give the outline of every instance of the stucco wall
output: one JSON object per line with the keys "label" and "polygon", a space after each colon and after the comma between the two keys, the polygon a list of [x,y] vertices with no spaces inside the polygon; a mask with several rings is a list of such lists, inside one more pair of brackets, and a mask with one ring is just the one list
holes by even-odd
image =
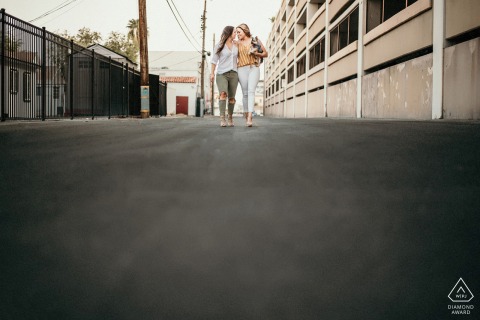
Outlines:
{"label": "stucco wall", "polygon": [[431,119],[432,109],[432,53],[370,74],[363,77],[362,94],[362,116],[366,118],[389,118],[412,119]]}
{"label": "stucco wall", "polygon": [[480,119],[480,38],[477,38],[445,49],[444,62],[444,118],[449,119]]}
{"label": "stucco wall", "polygon": [[167,85],[167,114],[175,114],[176,112],[176,89],[172,88],[171,85]]}

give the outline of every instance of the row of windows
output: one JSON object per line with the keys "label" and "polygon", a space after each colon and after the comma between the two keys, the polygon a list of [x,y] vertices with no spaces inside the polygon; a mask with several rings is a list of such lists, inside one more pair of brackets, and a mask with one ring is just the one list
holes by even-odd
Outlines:
{"label": "row of windows", "polygon": [[[366,32],[368,32],[392,17],[409,6],[418,1],[419,0],[367,0]],[[330,35],[330,55],[332,55],[344,48],[358,39],[358,6],[350,14],[331,30]],[[312,55],[310,61],[316,61],[320,58],[320,63],[324,61],[325,57],[312,57]],[[317,44],[323,48],[319,48],[319,54],[322,55],[325,45]]]}
{"label": "row of windows", "polygon": [[357,7],[345,18],[336,26],[332,30],[330,33],[330,56],[334,55],[337,52],[344,48],[358,39],[358,17],[359,11]]}
{"label": "row of windows", "polygon": [[[23,99],[26,103],[31,101],[31,90],[32,86],[31,77],[31,73],[29,72],[23,72]],[[19,74],[17,69],[10,69],[9,88],[10,94],[17,95],[19,90]]]}
{"label": "row of windows", "polygon": [[[26,102],[30,102],[31,100],[32,84],[31,80],[32,76],[30,72],[23,72],[23,101]],[[9,92],[13,95],[17,95],[19,91],[19,73],[17,69],[10,69],[9,88]],[[53,99],[59,99],[60,95],[60,86],[53,86]],[[36,96],[42,96],[42,90],[41,86],[37,86],[36,91]]]}
{"label": "row of windows", "polygon": [[[407,7],[419,0],[367,0],[367,16],[366,21],[367,33],[376,27]],[[337,25],[330,30],[330,57],[350,44],[358,40],[358,32],[359,10],[357,7]],[[310,69],[325,61],[325,39],[324,37],[312,47],[309,52],[309,69]],[[296,74],[297,78],[306,72],[306,55],[298,59],[296,65],[297,69]],[[287,71],[287,83],[291,83],[295,78],[294,64]],[[272,89],[269,94],[276,92],[275,88],[272,84]]]}
{"label": "row of windows", "polygon": [[398,0],[394,1],[388,0],[367,0],[367,33],[379,25],[392,17],[396,14],[417,1],[418,0]]}

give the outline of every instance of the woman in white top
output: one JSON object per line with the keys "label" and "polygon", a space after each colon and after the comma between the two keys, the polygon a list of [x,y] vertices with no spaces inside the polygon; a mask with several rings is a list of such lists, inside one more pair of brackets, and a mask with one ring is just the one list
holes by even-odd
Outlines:
{"label": "woman in white top", "polygon": [[216,73],[216,82],[220,94],[219,103],[221,126],[226,128],[225,116],[227,97],[228,95],[228,126],[234,127],[233,116],[233,111],[236,100],[235,99],[236,90],[238,85],[237,63],[238,55],[238,49],[236,45],[233,41],[235,33],[234,32],[235,28],[232,26],[226,26],[222,33],[220,41],[215,47],[211,63],[211,79],[212,85]]}

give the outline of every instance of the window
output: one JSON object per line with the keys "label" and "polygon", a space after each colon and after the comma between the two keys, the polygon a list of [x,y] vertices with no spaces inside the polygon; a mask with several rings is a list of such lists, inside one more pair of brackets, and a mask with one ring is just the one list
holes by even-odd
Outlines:
{"label": "window", "polygon": [[394,0],[396,1],[388,0],[367,0],[367,33],[379,25],[392,17],[396,14],[417,1],[418,0]]}
{"label": "window", "polygon": [[332,30],[330,33],[330,54],[331,56],[340,50],[344,48],[358,39],[358,6],[343,20],[336,26]]}
{"label": "window", "polygon": [[302,55],[304,56],[298,60],[297,63],[297,77],[298,77],[304,74],[306,70],[306,55]]}
{"label": "window", "polygon": [[60,90],[59,86],[54,86],[53,89],[53,99],[59,99],[59,93],[60,92],[59,88]]}
{"label": "window", "polygon": [[10,69],[10,79],[9,77],[10,83],[10,93],[12,94],[16,94],[18,93],[19,83],[18,74],[18,70],[14,69]]}
{"label": "window", "polygon": [[294,79],[294,65],[292,65],[288,70],[287,75],[287,79],[288,83],[291,83]]}
{"label": "window", "polygon": [[314,67],[323,62],[324,62],[325,58],[325,52],[324,54],[325,46],[325,38],[323,37],[320,41],[311,48],[309,52],[309,69],[313,68]]}
{"label": "window", "polygon": [[278,78],[276,81],[276,90],[274,91],[278,92],[280,88],[280,82]]}
{"label": "window", "polygon": [[24,102],[30,102],[31,100],[31,93],[32,89],[31,78],[31,73],[29,72],[24,72],[23,75],[23,98]]}

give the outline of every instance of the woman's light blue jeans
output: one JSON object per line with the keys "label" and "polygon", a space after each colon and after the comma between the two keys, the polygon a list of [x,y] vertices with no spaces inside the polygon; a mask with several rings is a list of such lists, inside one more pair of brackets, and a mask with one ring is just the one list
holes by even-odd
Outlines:
{"label": "woman's light blue jeans", "polygon": [[243,108],[244,112],[254,112],[255,97],[255,93],[257,85],[259,81],[260,73],[259,67],[252,65],[240,67],[238,69],[238,76],[242,91],[243,95]]}

